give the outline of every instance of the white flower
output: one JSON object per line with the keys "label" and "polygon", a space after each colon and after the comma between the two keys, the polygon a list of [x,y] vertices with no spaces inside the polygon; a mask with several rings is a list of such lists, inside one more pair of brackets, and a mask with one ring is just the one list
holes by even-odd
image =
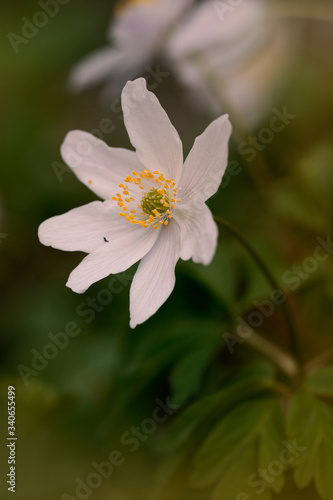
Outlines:
{"label": "white flower", "polygon": [[70,86],[75,90],[80,90],[105,80],[109,82],[112,89],[116,91],[123,87],[126,81],[139,75],[143,69],[163,48],[164,42],[171,27],[175,25],[188,6],[192,4],[194,0],[133,0],[120,2],[108,30],[108,45],[94,52],[73,68],[70,77]]}
{"label": "white flower", "polygon": [[227,114],[218,118],[196,140],[183,166],[182,144],[176,131],[155,95],[147,90],[145,80],[141,78],[126,84],[122,94],[122,101],[125,123],[131,142],[137,152],[108,147],[105,143],[86,132],[72,131],[67,135],[61,149],[63,158],[82,182],[105,201],[96,201],[45,221],[39,228],[39,238],[43,244],[67,251],[82,251],[89,254],[70,275],[67,286],[77,293],[83,293],[93,283],[109,275],[122,272],[141,259],[131,286],[130,295],[131,328],[143,322],[156,312],[172,292],[175,282],[175,265],[179,258],[207,265],[211,262],[216,249],[218,230],[205,201],[217,191],[227,165],[228,143],[231,132],[231,126]]}
{"label": "white flower", "polygon": [[192,102],[198,103],[203,108],[209,108],[218,112],[225,104],[236,110],[251,126],[262,118],[276,98],[295,58],[296,38],[298,30],[292,29],[286,22],[271,19],[271,2],[262,0],[248,0],[235,3],[225,0],[207,0],[191,10],[181,24],[174,29],[167,42],[166,50],[180,81],[192,91]]}
{"label": "white flower", "polygon": [[147,0],[132,2],[116,15],[109,28],[110,45],[92,54],[76,66],[70,76],[71,85],[76,91],[101,82],[107,83],[107,92],[116,92],[127,80],[142,74],[146,65],[156,57],[167,60],[180,81],[188,90],[188,96],[200,108],[219,114],[225,103],[229,104],[251,125],[263,117],[276,98],[295,57],[297,30],[283,21],[270,19],[270,2],[265,0],[249,0],[238,2],[227,0],[206,0],[195,5],[193,0]]}

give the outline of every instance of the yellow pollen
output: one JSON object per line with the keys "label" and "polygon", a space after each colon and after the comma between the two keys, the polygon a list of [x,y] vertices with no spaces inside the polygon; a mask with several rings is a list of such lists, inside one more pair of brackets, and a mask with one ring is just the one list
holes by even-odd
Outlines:
{"label": "yellow pollen", "polygon": [[[174,207],[176,199],[177,188],[173,179],[166,179],[163,173],[156,170],[150,171],[146,169],[137,173],[134,169],[131,175],[127,175],[124,180],[119,186],[122,190],[123,194],[118,193],[111,198],[118,203],[123,211],[118,214],[132,224],[138,224],[145,228],[152,228],[155,230],[162,225],[167,226],[172,216],[171,211]],[[131,197],[129,194],[130,190],[129,183],[137,185],[142,191],[142,197],[137,193],[131,192]],[[181,201],[180,197],[177,202]]]}
{"label": "yellow pollen", "polygon": [[91,184],[92,184],[92,180],[88,180],[88,183]]}

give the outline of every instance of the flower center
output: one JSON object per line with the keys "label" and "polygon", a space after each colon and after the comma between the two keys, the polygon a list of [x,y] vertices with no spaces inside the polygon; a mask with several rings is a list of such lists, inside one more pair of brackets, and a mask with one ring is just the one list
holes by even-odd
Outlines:
{"label": "flower center", "polygon": [[165,214],[169,208],[169,200],[167,195],[165,189],[161,189],[157,190],[156,188],[152,188],[141,200],[141,205],[143,212],[149,215],[155,215],[155,209],[160,214]]}
{"label": "flower center", "polygon": [[152,172],[145,170],[138,174],[134,171],[124,179],[124,182],[118,186],[123,190],[123,196],[119,193],[111,199],[118,203],[122,210],[119,215],[132,224],[139,224],[145,228],[150,227],[157,229],[161,224],[168,225],[169,221],[172,217],[171,209],[175,208],[175,203],[180,203],[182,199],[176,199],[177,191],[173,179],[166,179],[163,174],[155,170]]}

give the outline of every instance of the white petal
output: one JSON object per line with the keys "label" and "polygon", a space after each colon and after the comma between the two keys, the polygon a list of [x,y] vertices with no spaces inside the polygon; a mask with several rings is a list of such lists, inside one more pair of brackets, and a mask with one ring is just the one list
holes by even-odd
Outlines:
{"label": "white petal", "polygon": [[128,82],[125,87],[122,94],[122,106],[124,114],[125,123],[131,142],[135,148],[139,159],[145,166],[145,168],[152,171],[157,170],[164,174],[166,178],[173,178],[177,184],[181,174],[183,161],[182,146],[178,133],[171,123],[166,113],[153,93],[147,90],[145,79],[141,78],[132,82]]}
{"label": "white petal", "polygon": [[66,251],[82,251],[88,253],[92,252],[101,246],[105,245],[104,238],[110,241],[114,233],[114,227],[126,222],[120,218],[118,209],[105,202],[96,201],[89,204],[74,209],[62,215],[50,218],[40,225],[38,234],[40,240],[44,245],[59,249]]}
{"label": "white petal", "polygon": [[72,70],[69,76],[69,86],[72,91],[80,91],[102,81],[113,73],[117,75],[124,66],[128,66],[127,59],[127,53],[116,49],[112,49],[108,45],[90,54],[77,64]]}
{"label": "white petal", "polygon": [[118,148],[112,148],[108,146],[101,140],[89,133],[83,131],[75,130],[68,133],[61,147],[61,153],[64,160],[72,169],[78,178],[88,187],[102,199],[110,200],[119,190],[119,184],[123,182],[125,177],[134,170],[141,170],[142,166],[137,157],[134,151]]}
{"label": "white petal", "polygon": [[181,14],[184,10],[194,0],[178,0],[176,6],[173,0],[160,0],[157,2],[135,3],[120,10],[114,17],[108,28],[108,37],[110,44],[114,44],[114,48],[110,45],[94,51],[73,67],[69,77],[69,88],[73,91],[79,91],[107,80],[112,81],[114,90],[121,89],[128,80],[134,78],[141,73],[145,67],[159,50],[164,38],[165,33]]}
{"label": "white petal", "polygon": [[66,285],[77,293],[84,293],[90,285],[106,277],[111,274],[116,274],[122,272],[130,267],[148,253],[157,239],[161,229],[144,228],[139,225],[133,225],[119,216],[120,223],[116,224],[111,220],[112,230],[112,237],[109,241],[87,256],[83,260],[74,270],[70,275]]}
{"label": "white petal", "polygon": [[297,42],[298,30],[294,30],[280,22],[281,23],[267,23],[265,27],[267,35],[259,50],[252,50],[251,59],[251,64],[248,63],[249,58],[233,68],[233,71],[225,71],[225,66],[218,57],[212,54],[211,64],[216,70],[217,78],[220,77],[223,82],[223,93],[225,103],[229,103],[231,108],[240,114],[248,127],[252,129],[269,116],[275,103],[279,101],[279,94],[290,77],[290,70],[293,66],[299,45]]}
{"label": "white petal", "polygon": [[179,258],[180,244],[179,226],[173,221],[166,227],[162,227],[159,237],[155,244],[148,254],[142,259],[132,282],[130,293],[130,304],[131,320],[130,325],[133,329],[137,325],[142,323],[154,314],[167,299],[173,290],[175,283],[175,266]]}
{"label": "white petal", "polygon": [[170,37],[167,50],[171,57],[177,59],[190,56],[199,52],[205,51],[211,47],[219,45],[222,54],[228,57],[241,38],[248,40],[248,47],[252,47],[252,41],[256,34],[259,28],[259,24],[263,21],[266,11],[266,7],[265,2],[254,0],[248,0],[241,5],[237,6],[228,5],[231,2],[219,2],[215,0],[209,0],[200,4],[189,13],[173,32]]}
{"label": "white petal", "polygon": [[74,67],[70,73],[68,85],[70,91],[79,92],[87,88],[104,81],[108,84],[109,90],[109,96],[119,94],[128,80],[135,78],[139,75],[152,58],[154,51],[151,45],[147,46],[134,40],[131,47],[118,49],[114,49],[107,47],[94,52],[85,58]]}
{"label": "white petal", "polygon": [[192,205],[184,205],[182,202],[179,207],[173,211],[173,216],[180,227],[181,233],[181,251],[180,256],[184,261],[192,258],[194,262],[208,265],[213,258],[217,247],[218,231],[217,226],[209,209],[206,204],[202,203],[196,206]]}
{"label": "white petal", "polygon": [[216,192],[220,184],[227,166],[228,150],[228,143],[231,132],[231,125],[227,115],[223,115],[211,123],[204,132],[203,134],[196,138],[194,145],[185,162],[181,179],[179,185],[180,188],[178,193],[182,199],[190,198],[194,201],[204,202]]}

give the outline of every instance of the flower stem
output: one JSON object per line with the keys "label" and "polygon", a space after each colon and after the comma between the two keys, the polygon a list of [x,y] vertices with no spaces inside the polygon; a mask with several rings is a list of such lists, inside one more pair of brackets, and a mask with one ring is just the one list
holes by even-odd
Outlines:
{"label": "flower stem", "polygon": [[[257,252],[237,228],[228,222],[217,216],[214,216],[216,223],[237,240],[251,256],[256,263],[270,285],[275,289],[279,290],[280,288],[278,283]],[[284,301],[281,305],[283,309],[289,334],[291,351],[300,364],[302,364],[302,358],[297,336],[291,312],[288,302]]]}
{"label": "flower stem", "polygon": [[277,367],[285,374],[292,379],[297,377],[299,373],[299,366],[295,359],[275,345],[270,342],[261,336],[257,333],[247,324],[247,328],[252,332],[245,340],[247,343],[262,353],[267,357],[272,360]]}
{"label": "flower stem", "polygon": [[312,370],[318,369],[332,363],[333,359],[333,349],[329,349],[329,350],[317,356],[311,360],[305,365],[304,370],[307,373],[311,373]]}

